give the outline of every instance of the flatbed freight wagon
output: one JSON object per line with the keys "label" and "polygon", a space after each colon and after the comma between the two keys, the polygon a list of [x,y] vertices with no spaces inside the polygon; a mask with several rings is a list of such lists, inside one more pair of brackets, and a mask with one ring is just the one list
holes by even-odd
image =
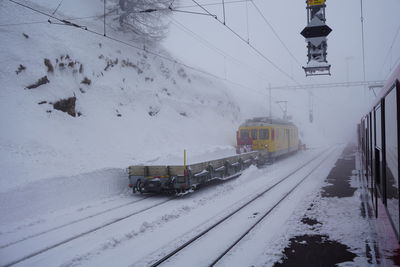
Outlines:
{"label": "flatbed freight wagon", "polygon": [[224,180],[239,176],[243,170],[254,164],[258,166],[263,165],[268,161],[268,151],[255,151],[246,153],[219,159],[187,165],[185,163],[182,165],[151,165],[147,166],[141,165],[128,166],[129,186],[133,189],[133,193],[137,191],[142,193],[149,192],[157,192],[182,193],[195,188],[200,185],[205,184],[210,181],[215,179]]}

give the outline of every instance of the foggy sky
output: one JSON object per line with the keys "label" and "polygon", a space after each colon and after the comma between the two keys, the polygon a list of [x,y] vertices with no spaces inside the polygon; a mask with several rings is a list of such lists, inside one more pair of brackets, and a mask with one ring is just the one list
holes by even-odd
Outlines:
{"label": "foggy sky", "polygon": [[[360,10],[360,1],[327,1],[326,15],[327,23],[333,30],[328,37],[328,62],[332,65],[331,70],[332,76],[305,77],[303,70],[297,61],[304,66],[307,61],[306,43],[300,32],[306,25],[306,1],[277,1],[255,0],[255,3],[297,60],[291,57],[250,2],[246,3],[229,4],[225,6],[226,24],[257,48],[267,57],[300,84],[357,81],[363,81]],[[278,71],[226,28],[210,16],[186,14],[175,12],[172,18],[169,35],[163,43],[172,53],[186,63],[237,83],[251,87],[253,92],[248,92],[249,97],[254,98],[255,105],[262,98],[266,98],[268,85],[277,86],[292,85],[296,83]],[[395,62],[400,56],[400,36],[397,37],[391,50],[389,49],[400,24],[398,13],[400,9],[400,1],[396,0],[363,0],[365,45],[366,80],[384,80]],[[338,140],[344,140],[355,132],[355,125],[372,101],[374,94],[363,88],[337,88],[314,90],[314,107],[315,122],[323,134]],[[273,91],[274,100],[289,100],[289,113],[301,121],[308,121],[308,98],[306,92]],[[212,49],[202,41],[193,37],[192,33],[188,34],[187,29],[193,32],[227,54],[242,62],[238,63]],[[223,20],[222,5],[217,6],[203,6]],[[192,0],[182,0],[176,6],[196,5]],[[184,10],[205,12],[198,7],[184,8]],[[200,0],[200,4],[220,2],[213,0]],[[267,115],[267,99],[265,109],[260,111],[260,115]],[[275,114],[279,108],[274,104]],[[187,27],[186,32],[179,23]]]}
{"label": "foggy sky", "polygon": [[[327,0],[326,16],[328,24],[333,30],[328,37],[328,51],[327,60],[332,65],[331,70],[332,76],[306,77],[302,68],[307,62],[307,53],[305,39],[299,34],[306,25],[306,4],[304,0],[292,1],[253,0],[296,59],[291,57],[250,2],[246,3],[226,4],[226,24],[245,39],[249,38],[251,44],[298,83],[305,84],[356,81],[363,81],[361,39],[360,0]],[[209,16],[188,14],[174,12],[171,17],[171,22],[168,36],[163,42],[164,47],[171,52],[172,56],[188,65],[202,69],[212,74],[246,86],[246,88],[238,87],[228,82],[228,88],[236,98],[242,108],[243,118],[268,115],[269,110],[268,87],[291,85],[296,83],[278,71],[268,62],[250,48],[225,27]],[[364,11],[366,80],[384,80],[395,63],[400,57],[400,34],[393,40],[400,25],[398,13],[400,6],[400,0],[363,0]],[[356,124],[373,100],[374,94],[361,87],[353,88],[336,88],[313,90],[314,127],[325,136],[340,141],[347,141],[348,137],[354,135]],[[288,100],[288,112],[301,127],[308,127],[309,95],[304,91],[284,91],[272,90],[272,108],[274,116],[282,116],[282,112],[275,101]],[[102,1],[96,0],[71,0],[62,2],[59,11],[62,16],[77,17],[100,15],[103,11]],[[204,6],[212,13],[223,19],[222,5]],[[174,0],[174,6],[196,6],[192,0]],[[221,2],[223,0],[196,0],[201,4]],[[198,7],[181,9],[196,12],[205,12]],[[28,3],[44,4],[43,0],[32,0]],[[54,5],[48,9],[55,9],[59,2],[55,0]],[[102,20],[97,20],[98,27],[102,29]],[[113,36],[113,29],[108,29],[108,35]],[[216,48],[225,53],[225,57],[215,50]],[[93,1],[98,8],[93,10]],[[84,26],[86,20],[79,20]],[[40,18],[46,24],[46,19]]]}

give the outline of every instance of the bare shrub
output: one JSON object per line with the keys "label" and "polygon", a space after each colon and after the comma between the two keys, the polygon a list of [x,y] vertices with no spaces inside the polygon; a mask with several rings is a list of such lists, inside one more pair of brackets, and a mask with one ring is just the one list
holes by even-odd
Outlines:
{"label": "bare shrub", "polygon": [[21,63],[16,71],[16,73],[17,75],[23,71],[26,70],[26,67],[23,65]]}
{"label": "bare shrub", "polygon": [[47,72],[52,73],[54,72],[54,68],[50,60],[50,59],[45,58],[44,60],[44,64],[47,68]]}
{"label": "bare shrub", "polygon": [[91,80],[89,78],[85,77],[84,78],[81,82],[81,84],[84,84],[91,85]]}
{"label": "bare shrub", "polygon": [[59,110],[65,112],[74,117],[76,117],[77,114],[75,110],[76,97],[69,97],[71,98],[63,99],[62,99],[53,104],[53,108],[57,110]]}
{"label": "bare shrub", "polygon": [[47,77],[48,76],[45,76],[41,78],[35,83],[26,87],[26,89],[33,89],[45,84],[49,83],[50,82]]}

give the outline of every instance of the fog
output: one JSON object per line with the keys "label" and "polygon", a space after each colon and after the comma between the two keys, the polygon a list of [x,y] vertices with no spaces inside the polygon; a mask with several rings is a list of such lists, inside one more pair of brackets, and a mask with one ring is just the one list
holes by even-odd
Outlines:
{"label": "fog", "polygon": [[[257,11],[251,2],[229,3],[225,5],[225,19],[228,26],[258,50],[287,74],[286,75],[276,69],[264,58],[260,56],[226,27],[210,16],[173,12],[169,33],[164,44],[175,56],[189,65],[201,69],[225,79],[239,103],[244,117],[269,115],[268,87],[300,84],[331,83],[354,81],[363,81],[363,67],[361,33],[361,17],[360,1],[326,1],[326,11],[327,25],[333,29],[328,38],[328,52],[327,59],[331,66],[331,76],[306,77],[302,68],[307,62],[307,52],[305,40],[299,33],[306,25],[306,5],[304,1],[253,1],[257,6],[292,54],[293,58],[278,39]],[[272,111],[274,116],[282,116],[282,111],[275,101],[288,101],[288,113],[297,124],[333,141],[346,142],[355,135],[356,125],[362,114],[368,110],[378,91],[372,92],[367,88],[359,87],[334,87],[326,89],[313,89],[312,107],[314,116],[314,123],[309,125],[309,92],[305,90],[272,90]],[[400,8],[400,2],[396,0],[386,1],[363,1],[365,48],[365,76],[367,81],[378,80],[385,80],[400,58],[400,39],[397,35],[400,25],[397,12]],[[181,10],[206,13],[192,1],[182,0],[173,4]],[[199,2],[211,13],[217,15],[218,19],[223,20],[223,10],[221,5],[206,5],[217,1],[204,0]]]}

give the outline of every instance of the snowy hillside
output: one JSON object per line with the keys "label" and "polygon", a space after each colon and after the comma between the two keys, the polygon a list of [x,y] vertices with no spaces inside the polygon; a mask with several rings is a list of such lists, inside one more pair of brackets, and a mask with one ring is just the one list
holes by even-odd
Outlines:
{"label": "snowy hillside", "polygon": [[[47,18],[7,1],[1,1],[0,6],[0,24],[42,21],[45,23],[34,23],[0,28],[1,42],[0,56],[2,64],[0,71],[1,88],[0,93],[0,167],[2,171],[0,190],[4,192],[15,186],[22,185],[28,182],[46,178],[74,175],[106,168],[124,168],[133,163],[156,163],[176,161],[181,162],[184,148],[188,150],[189,160],[199,159],[208,151],[213,151],[217,156],[233,153],[236,126],[241,122],[238,104],[228,93],[226,86],[220,81],[197,73],[180,65],[117,42],[69,26],[46,23]],[[92,29],[101,29],[101,23],[95,20],[84,24]],[[167,57],[173,57],[160,47],[148,48]],[[38,9],[52,13],[52,9],[37,4]],[[118,38],[125,38],[120,34]]]}

